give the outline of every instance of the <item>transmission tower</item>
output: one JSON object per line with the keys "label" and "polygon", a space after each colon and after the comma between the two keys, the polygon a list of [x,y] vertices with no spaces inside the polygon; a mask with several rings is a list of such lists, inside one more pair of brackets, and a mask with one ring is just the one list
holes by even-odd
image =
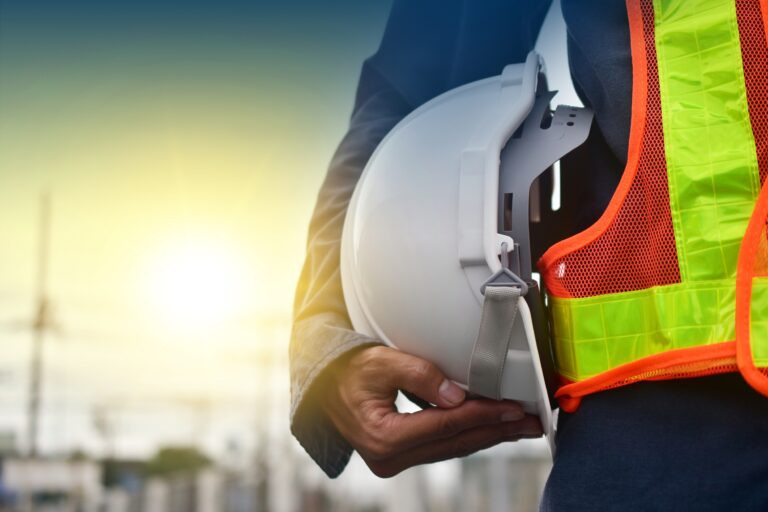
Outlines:
{"label": "transmission tower", "polygon": [[36,282],[35,315],[31,325],[32,335],[32,346],[30,362],[29,385],[27,412],[27,432],[28,456],[33,458],[38,455],[38,435],[40,411],[40,403],[43,381],[43,347],[46,332],[54,327],[52,320],[47,292],[47,284],[51,207],[49,195],[46,193],[41,196],[39,226],[38,253]]}

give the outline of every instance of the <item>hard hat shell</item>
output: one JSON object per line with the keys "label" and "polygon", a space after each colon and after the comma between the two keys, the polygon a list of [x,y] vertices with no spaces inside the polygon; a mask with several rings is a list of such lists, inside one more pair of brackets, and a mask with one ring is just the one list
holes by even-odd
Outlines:
{"label": "hard hat shell", "polygon": [[[516,240],[498,231],[499,162],[502,149],[533,109],[541,61],[533,51],[524,63],[507,66],[501,75],[474,82],[445,93],[415,110],[391,130],[372,155],[359,181],[349,205],[342,238],[341,259],[342,284],[349,315],[355,329],[399,349],[435,363],[451,379],[466,388],[473,350],[483,311],[482,285],[500,268],[499,255],[503,244],[512,249]],[[551,410],[539,360],[533,320],[527,303],[521,296],[501,383],[501,397],[521,401],[529,412],[540,414],[544,429],[551,433]]]}

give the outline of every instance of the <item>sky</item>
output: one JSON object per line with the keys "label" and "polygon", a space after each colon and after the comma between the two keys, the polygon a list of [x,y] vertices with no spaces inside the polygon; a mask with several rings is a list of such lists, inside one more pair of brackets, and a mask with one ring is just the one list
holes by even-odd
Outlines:
{"label": "sky", "polygon": [[[362,60],[377,49],[390,2],[232,1],[105,1],[0,0],[0,344],[0,432],[23,432],[30,336],[22,324],[31,320],[34,309],[40,195],[50,194],[52,208],[48,291],[59,330],[47,337],[41,442],[43,452],[105,449],[92,427],[93,410],[105,411],[115,424],[117,449],[130,454],[147,452],[166,427],[168,440],[184,441],[198,434],[207,416],[225,419],[228,410],[251,410],[264,392],[264,357],[281,359],[288,346],[286,327],[315,195],[332,154],[345,129]],[[240,419],[232,420],[234,438],[254,428]],[[183,418],[183,432],[161,415]],[[148,417],[159,423],[147,428]]]}
{"label": "sky", "polygon": [[[286,353],[292,295],[303,258],[307,226],[318,189],[331,156],[345,130],[362,61],[376,50],[391,1],[224,0],[0,0],[0,345],[0,440],[11,432],[24,447],[25,405],[31,335],[27,327],[34,313],[40,200],[47,193],[51,202],[50,257],[47,288],[57,329],[46,337],[41,442],[42,453],[62,453],[77,449],[100,455],[110,450],[124,456],[144,456],[162,443],[199,442],[219,454],[232,442],[248,445],[252,441],[270,399],[280,412],[287,409]],[[550,19],[540,49],[547,57],[551,84],[569,89],[561,21]],[[564,92],[560,102],[577,104],[573,91]],[[97,417],[109,428],[96,429]]]}

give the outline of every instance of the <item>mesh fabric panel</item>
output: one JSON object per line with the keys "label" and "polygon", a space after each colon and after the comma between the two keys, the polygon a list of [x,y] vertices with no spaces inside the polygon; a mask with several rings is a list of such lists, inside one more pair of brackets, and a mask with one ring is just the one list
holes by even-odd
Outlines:
{"label": "mesh fabric panel", "polygon": [[623,203],[608,228],[592,242],[558,260],[545,270],[546,283],[550,294],[561,297],[584,297],[637,290],[681,282],[671,214],[666,167],[655,41],[654,16],[652,0],[642,0],[643,28],[647,60],[647,94],[646,119],[636,175]]}
{"label": "mesh fabric panel", "polygon": [[760,4],[760,0],[736,0],[736,8],[741,48],[750,119],[755,141],[761,183],[765,183],[765,179],[768,174],[768,46],[766,42]]}
{"label": "mesh fabric panel", "polygon": [[[751,124],[754,136],[758,161],[761,182],[764,186],[768,172],[768,44],[766,40],[759,0],[736,0],[736,6],[742,52],[745,79]],[[765,239],[768,235],[764,228],[758,247],[754,272],[754,276],[768,276],[768,243]]]}

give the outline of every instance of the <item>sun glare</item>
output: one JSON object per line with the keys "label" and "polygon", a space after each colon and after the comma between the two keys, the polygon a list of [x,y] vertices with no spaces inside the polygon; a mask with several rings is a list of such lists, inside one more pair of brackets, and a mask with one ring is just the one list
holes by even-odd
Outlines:
{"label": "sun glare", "polygon": [[156,260],[151,277],[151,292],[153,309],[166,326],[181,332],[198,332],[202,330],[220,329],[244,308],[246,269],[232,248],[213,242],[184,243],[170,248]]}

